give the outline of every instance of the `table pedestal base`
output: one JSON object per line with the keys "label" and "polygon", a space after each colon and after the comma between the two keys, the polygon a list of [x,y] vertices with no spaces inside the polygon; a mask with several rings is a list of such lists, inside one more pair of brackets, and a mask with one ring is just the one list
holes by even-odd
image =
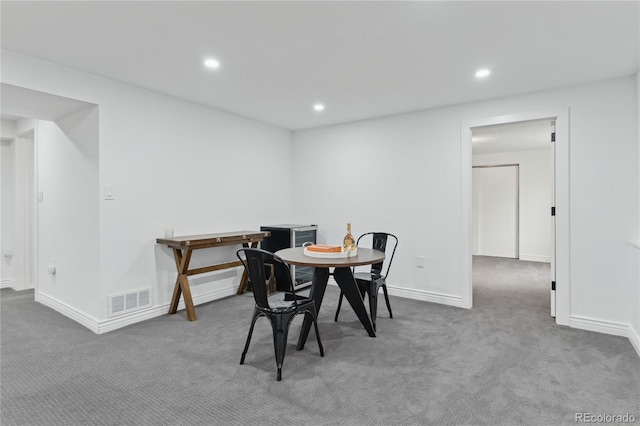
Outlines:
{"label": "table pedestal base", "polygon": [[[338,285],[370,337],[376,337],[372,323],[364,306],[363,299],[353,275],[350,267],[335,267],[333,275],[335,280]],[[315,300],[318,316],[328,281],[329,275],[329,268],[317,267],[316,266],[309,297]],[[312,324],[312,320],[305,316],[297,347],[297,350],[302,350],[305,344]]]}

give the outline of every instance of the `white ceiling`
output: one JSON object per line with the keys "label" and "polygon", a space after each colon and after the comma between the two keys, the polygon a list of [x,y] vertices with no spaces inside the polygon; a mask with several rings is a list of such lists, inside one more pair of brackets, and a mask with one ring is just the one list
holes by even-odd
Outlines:
{"label": "white ceiling", "polygon": [[[639,66],[639,2],[580,2],[576,1],[534,2],[391,2],[337,1],[327,2],[222,2],[154,1],[116,2],[0,1],[2,47],[290,129],[302,129],[565,86],[635,74]],[[202,61],[210,55],[220,60],[222,66],[217,72],[203,68]],[[473,73],[482,66],[492,69],[491,77],[478,82]],[[315,102],[324,102],[326,109],[318,114],[311,108]]]}

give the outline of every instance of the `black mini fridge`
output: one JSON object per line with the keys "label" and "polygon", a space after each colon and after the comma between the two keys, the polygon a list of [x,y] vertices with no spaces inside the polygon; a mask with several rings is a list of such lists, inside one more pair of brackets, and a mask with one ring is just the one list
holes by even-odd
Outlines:
{"label": "black mini fridge", "polygon": [[[260,226],[260,231],[270,231],[271,235],[265,238],[261,243],[261,248],[274,253],[282,249],[294,247],[302,247],[304,243],[308,242],[316,244],[317,240],[317,225],[285,224],[280,225]],[[313,267],[290,265],[293,285],[296,291],[311,285],[314,271]],[[281,282],[276,274],[277,283]],[[282,289],[279,284],[277,289]]]}

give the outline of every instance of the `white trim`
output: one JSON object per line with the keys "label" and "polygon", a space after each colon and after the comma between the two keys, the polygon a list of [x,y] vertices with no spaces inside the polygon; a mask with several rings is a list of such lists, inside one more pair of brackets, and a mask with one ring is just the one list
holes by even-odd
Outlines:
{"label": "white trim", "polygon": [[[79,323],[98,335],[146,320],[161,316],[166,315],[168,311],[170,303],[155,306],[101,321],[62,302],[52,297],[45,294],[36,292],[35,297],[36,301],[58,312]],[[194,305],[197,305],[237,294],[237,285],[233,285],[197,296],[193,298]],[[182,310],[185,308],[183,300],[178,304],[178,310]]]}
{"label": "white trim", "polygon": [[[168,311],[169,303],[102,321],[88,315],[52,297],[42,293],[36,293],[34,300],[62,314],[86,327],[95,333],[100,334],[115,330],[135,323],[165,315]],[[640,357],[640,335],[631,325],[617,322],[607,321],[578,316],[571,316],[570,327],[613,335],[627,337]],[[462,298],[458,296],[434,292],[389,286],[387,286],[389,293],[394,296],[464,308]],[[194,297],[194,306],[216,300],[236,294],[236,285]],[[184,302],[180,302],[178,309],[185,309]],[[330,282],[330,286],[337,284]]]}
{"label": "white trim", "polygon": [[[631,323],[629,326],[629,339],[634,347],[640,357],[640,331],[635,329]],[[628,242],[630,248],[636,251],[640,250],[640,240],[632,240]],[[635,284],[632,279],[631,286],[636,285],[640,286],[640,282],[636,281]],[[636,319],[640,319],[640,312],[635,312]],[[637,306],[640,308],[640,299]],[[640,322],[636,322],[636,324],[640,324]]]}
{"label": "white trim", "polygon": [[520,254],[519,260],[537,262],[550,263],[550,256],[530,255],[524,254]]}
{"label": "white trim", "polygon": [[0,288],[10,288],[15,290],[15,280],[11,278],[8,278],[0,280]]}
{"label": "white trim", "polygon": [[[99,334],[111,331],[139,322],[160,316],[167,315],[170,303],[154,306],[150,308],[137,311],[104,320],[99,325]],[[230,296],[235,295],[237,291],[237,285],[235,285],[213,291],[193,297],[194,306]],[[184,301],[181,299],[178,306],[179,311],[185,309]]]}
{"label": "white trim", "polygon": [[40,213],[39,215],[40,204],[37,200],[37,196],[39,188],[38,180],[39,168],[38,170],[39,146],[40,146],[39,139],[39,120],[34,120],[32,129],[33,133],[34,149],[34,155],[33,159],[34,163],[34,197],[36,198],[33,222],[33,237],[34,241],[33,254],[33,260],[32,265],[34,269],[33,273],[35,293],[37,294],[39,287],[39,283],[40,277],[38,272],[39,268],[40,254],[39,250],[40,246],[39,231],[40,233],[39,223]]}
{"label": "white trim", "polygon": [[462,308],[466,308],[463,304],[461,296],[447,294],[430,291],[420,290],[391,286],[387,285],[388,293],[391,295],[416,300],[424,301],[446,305]]}
{"label": "white trim", "polygon": [[612,335],[628,337],[630,328],[629,324],[580,316],[571,314],[569,327],[585,330],[597,332]]}
{"label": "white trim", "polygon": [[95,333],[99,333],[99,321],[95,318],[83,312],[78,310],[59,300],[41,292],[35,291],[35,301],[40,303],[79,323]]}
{"label": "white trim", "polygon": [[460,265],[461,281],[461,294],[463,307],[470,309],[473,304],[472,269],[473,247],[472,204],[472,148],[471,144],[472,134],[471,125],[462,122],[460,132],[460,146],[461,158],[460,175],[461,179],[460,202],[460,217],[461,221],[460,232],[461,261]]}
{"label": "white trim", "polygon": [[636,351],[639,357],[640,357],[640,333],[638,332],[637,332],[630,324],[629,329],[628,337],[632,345]]}
{"label": "white trim", "polygon": [[556,323],[560,325],[570,325],[570,230],[569,151],[569,108],[557,109],[490,117],[461,123],[460,132],[460,163],[461,191],[460,209],[461,230],[460,239],[461,255],[460,264],[462,291],[462,302],[465,307],[471,308],[473,301],[472,270],[472,223],[471,200],[471,162],[472,151],[471,144],[472,128],[474,127],[544,119],[556,120],[556,146],[555,166],[556,178],[555,183],[556,205],[556,281],[558,285],[556,292]]}
{"label": "white trim", "polygon": [[[430,291],[420,290],[387,285],[388,293],[394,296],[415,300],[425,301],[462,308],[467,308],[463,304],[461,296],[441,293]],[[337,283],[331,277],[327,284],[338,287]]]}
{"label": "white trim", "polygon": [[631,324],[627,324],[618,322],[603,320],[573,315],[570,318],[570,327],[580,329],[612,335],[627,337],[635,350],[640,357],[640,336]]}
{"label": "white trim", "polygon": [[15,225],[16,239],[13,272],[19,285],[20,290],[34,287],[37,280],[37,273],[38,269],[35,262],[35,252],[37,248],[37,236],[35,232],[36,227],[35,223],[38,206],[36,199],[36,171],[37,165],[35,161],[36,134],[34,126],[20,134],[16,135],[15,152],[15,162],[16,172],[14,176],[15,182],[15,206],[16,218]]}
{"label": "white trim", "polygon": [[629,325],[628,328],[628,337],[634,348],[640,357],[640,333],[636,330],[632,327],[634,326]]}

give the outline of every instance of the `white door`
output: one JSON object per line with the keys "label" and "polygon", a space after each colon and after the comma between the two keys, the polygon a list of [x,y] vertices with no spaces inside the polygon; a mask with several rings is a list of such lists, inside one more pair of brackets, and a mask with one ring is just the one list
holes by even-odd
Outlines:
{"label": "white door", "polygon": [[519,258],[518,229],[518,165],[502,165],[500,166],[479,166],[473,168],[473,195],[478,198],[473,202],[477,215],[473,222],[476,227],[477,243],[473,243],[479,255],[513,258]]}
{"label": "white door", "polygon": [[556,242],[556,227],[555,204],[555,183],[556,179],[555,166],[555,121],[551,121],[551,133],[550,137],[551,141],[551,168],[552,174],[551,197],[551,242],[550,265],[551,284],[550,287],[550,313],[552,317],[556,317],[556,272],[555,268]]}

